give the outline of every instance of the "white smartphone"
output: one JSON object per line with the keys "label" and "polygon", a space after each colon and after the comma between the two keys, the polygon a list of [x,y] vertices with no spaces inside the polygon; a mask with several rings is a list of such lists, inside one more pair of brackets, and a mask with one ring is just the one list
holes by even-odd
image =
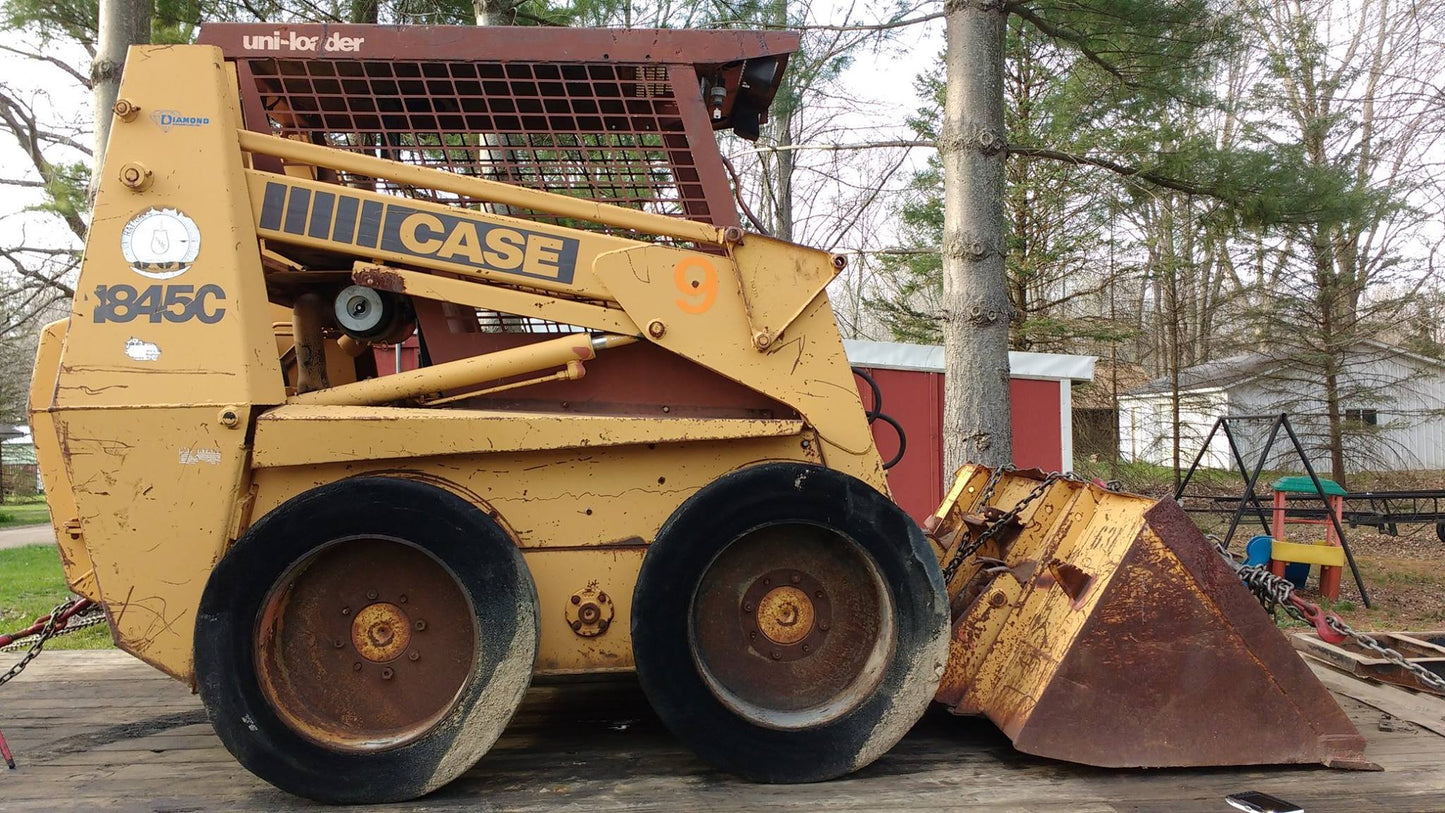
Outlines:
{"label": "white smartphone", "polygon": [[1303,808],[1274,796],[1256,791],[1249,791],[1227,796],[1225,801],[1236,809],[1250,813],[1303,813]]}

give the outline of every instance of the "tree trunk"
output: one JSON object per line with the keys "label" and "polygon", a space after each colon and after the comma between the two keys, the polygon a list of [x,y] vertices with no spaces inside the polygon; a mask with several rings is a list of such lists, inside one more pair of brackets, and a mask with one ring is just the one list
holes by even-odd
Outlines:
{"label": "tree trunk", "polygon": [[91,194],[96,189],[103,169],[105,151],[113,117],[112,109],[117,99],[119,85],[129,45],[149,43],[152,12],[152,0],[100,0],[98,10],[98,30],[91,70],[95,120],[93,172],[91,179]]}
{"label": "tree trunk", "polygon": [[[793,191],[793,179],[795,168],[795,153],[790,150],[783,150],[776,153],[776,197],[775,216],[771,225],[773,229],[772,237],[790,242],[794,240]],[[779,117],[778,140],[780,144],[793,145],[795,136],[793,129],[795,110],[789,109]]]}
{"label": "tree trunk", "polygon": [[514,0],[473,0],[476,24],[482,26],[507,26],[515,24],[516,14],[516,9],[519,3]]}
{"label": "tree trunk", "polygon": [[945,350],[945,467],[949,472],[970,460],[996,466],[1012,462],[1008,345],[1011,310],[1005,271],[1003,205],[1005,142],[1003,86],[1006,14],[999,0],[948,0],[946,24],[946,90],[943,124],[938,146],[944,174],[945,205],[942,254],[944,286],[941,319]]}

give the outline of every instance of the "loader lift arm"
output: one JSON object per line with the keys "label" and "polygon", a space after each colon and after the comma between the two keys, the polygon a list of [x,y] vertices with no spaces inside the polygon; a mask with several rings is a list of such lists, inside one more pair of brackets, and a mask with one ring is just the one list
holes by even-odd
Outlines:
{"label": "loader lift arm", "polygon": [[[352,280],[370,288],[581,326],[612,335],[596,346],[620,346],[627,337],[653,342],[794,407],[844,468],[887,493],[867,426],[852,413],[830,408],[838,394],[799,388],[791,375],[758,374],[767,367],[781,368],[811,350],[789,345],[789,329],[818,305],[822,291],[845,265],[844,258],[754,234],[505,184],[240,130],[237,142],[246,153],[282,159],[290,166],[320,167],[587,222],[700,247],[691,250],[363,190],[348,189],[294,175],[245,170],[257,235],[271,247],[297,247],[353,261]],[[448,363],[475,369],[475,375],[450,376],[439,367],[420,379],[412,396],[434,391],[433,382],[444,379],[460,391],[501,377],[472,361]],[[297,393],[293,403],[361,404],[339,391],[328,395]],[[851,375],[833,363],[831,384],[851,386]],[[792,344],[806,343],[814,327],[807,326]],[[753,348],[752,354],[735,352],[739,344]],[[377,391],[357,384],[352,392]]]}

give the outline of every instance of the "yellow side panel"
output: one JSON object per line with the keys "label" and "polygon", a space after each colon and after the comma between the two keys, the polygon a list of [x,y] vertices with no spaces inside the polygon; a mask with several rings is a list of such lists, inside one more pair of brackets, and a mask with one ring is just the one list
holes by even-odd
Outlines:
{"label": "yellow side panel", "polygon": [[[291,497],[328,482],[368,473],[431,480],[490,510],[522,547],[538,589],[541,623],[538,671],[560,673],[632,668],[628,610],[641,557],[666,519],[692,494],[724,473],[764,460],[794,460],[817,463],[816,442],[803,449],[804,436],[677,444],[662,444],[420,459],[389,465],[384,461],[310,467],[258,469],[255,474],[257,496],[252,517],[257,520]],[[616,600],[616,616],[607,632],[591,639],[578,636],[567,626],[564,615],[570,594],[594,584]]]}
{"label": "yellow side panel", "polygon": [[[63,438],[81,526],[118,646],[182,680],[190,677],[195,610],[208,575],[226,548],[232,508],[246,469],[245,431],[219,425],[214,407],[179,407],[163,409],[93,410],[58,411],[53,415],[58,433]],[[240,427],[246,424],[245,411],[238,416]]]}
{"label": "yellow side panel", "polygon": [[88,551],[83,538],[78,532],[78,513],[53,420],[49,412],[54,399],[61,352],[69,320],[64,318],[48,324],[42,329],[29,397],[32,433],[41,477],[67,583],[77,593],[96,602],[100,599]]}
{"label": "yellow side panel", "polygon": [[[204,403],[211,404],[280,403],[285,397],[236,131],[240,124],[227,100],[234,94],[218,48],[147,46],[131,48],[119,96],[141,108],[130,121],[114,120],[70,321],[55,406],[59,408]],[[128,173],[140,179],[135,190],[121,180]],[[193,124],[160,124],[180,117]]]}
{"label": "yellow side panel", "polygon": [[[586,551],[538,549],[528,550],[523,554],[537,586],[541,633],[536,673],[550,675],[580,674],[633,669],[629,616],[633,589],[646,549],[643,545]],[[607,594],[615,609],[615,615],[607,630],[593,638],[576,635],[569,626],[565,610],[572,594],[594,583]]]}
{"label": "yellow side panel", "polygon": [[273,409],[257,420],[254,463],[258,468],[449,455],[613,446],[633,444],[796,436],[804,431],[801,421],[776,419],[703,419],[606,416],[502,411],[290,404]]}

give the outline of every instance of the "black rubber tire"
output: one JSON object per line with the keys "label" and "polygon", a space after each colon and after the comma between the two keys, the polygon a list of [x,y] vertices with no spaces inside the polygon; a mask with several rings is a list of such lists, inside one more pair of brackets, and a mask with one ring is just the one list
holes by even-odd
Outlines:
{"label": "black rubber tire", "polygon": [[[328,803],[377,803],[411,800],[438,788],[468,770],[497,740],[529,685],[537,650],[538,629],[536,589],[518,548],[498,524],[459,496],[422,482],[368,476],[331,483],[295,497],[256,522],[212,571],[200,604],[195,632],[195,665],[199,692],[218,736],[240,763],[259,777],[290,793]],[[299,735],[276,715],[258,682],[253,641],[259,612],[271,587],[292,565],[331,541],[360,536],[382,536],[407,541],[431,554],[455,575],[472,605],[480,628],[474,667],[455,704],[430,730],[408,743],[388,750],[363,752],[331,750]]]}
{"label": "black rubber tire", "polygon": [[1436,528],[1437,538],[1443,543],[1445,543],[1445,522],[1436,523]]}
{"label": "black rubber tire", "polygon": [[[901,509],[864,482],[830,469],[795,463],[767,463],[730,473],[701,489],[671,516],[646,554],[633,597],[632,628],[634,655],[641,684],[652,705],[669,729],[702,757],[724,771],[761,783],[797,783],[829,780],[862,768],[891,748],[925,712],[937,688],[948,653],[949,618],[941,572],[921,531]],[[876,689],[847,713],[810,727],[785,729],[760,725],[726,707],[708,686],[690,650],[689,624],[696,587],[717,555],[735,540],[764,526],[798,522],[830,528],[853,540],[866,553],[881,576],[893,606],[894,652]]]}

